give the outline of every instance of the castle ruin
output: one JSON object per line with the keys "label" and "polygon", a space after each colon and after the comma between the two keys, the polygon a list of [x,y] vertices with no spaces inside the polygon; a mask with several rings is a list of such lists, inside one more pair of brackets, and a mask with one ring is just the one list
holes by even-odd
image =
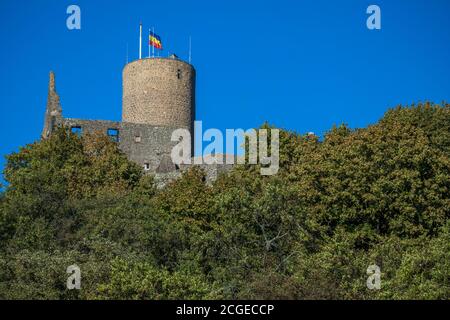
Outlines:
{"label": "castle ruin", "polygon": [[[44,126],[42,134],[43,139],[48,138],[57,127],[62,126],[77,134],[101,132],[109,136],[128,157],[132,161],[142,166],[146,173],[154,174],[161,183],[179,176],[189,165],[178,166],[171,161],[171,151],[176,142],[171,141],[172,132],[176,129],[182,128],[190,130],[192,138],[194,132],[193,128],[195,116],[195,85],[196,73],[194,67],[173,55],[167,58],[155,57],[136,60],[124,66],[123,75],[122,122],[102,120],[87,120],[63,117],[59,96],[56,91],[54,73],[50,72],[48,95]],[[214,180],[220,171],[227,170],[231,166],[221,165],[202,165],[206,171],[208,180]],[[192,141],[191,149],[194,150]]]}

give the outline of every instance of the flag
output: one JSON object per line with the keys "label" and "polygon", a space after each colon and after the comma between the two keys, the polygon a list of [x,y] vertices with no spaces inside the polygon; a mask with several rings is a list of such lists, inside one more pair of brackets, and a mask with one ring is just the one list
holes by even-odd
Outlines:
{"label": "flag", "polygon": [[154,47],[161,50],[163,49],[162,46],[161,38],[156,34],[154,32],[150,32],[149,39],[149,44]]}

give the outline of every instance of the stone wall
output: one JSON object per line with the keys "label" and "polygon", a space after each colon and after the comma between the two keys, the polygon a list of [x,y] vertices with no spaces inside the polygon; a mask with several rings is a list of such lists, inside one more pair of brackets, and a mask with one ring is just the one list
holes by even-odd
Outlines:
{"label": "stone wall", "polygon": [[99,133],[107,135],[110,129],[117,130],[118,145],[121,150],[127,155],[128,159],[140,165],[146,173],[155,175],[156,180],[158,187],[162,187],[169,182],[181,176],[182,172],[186,171],[193,166],[197,166],[203,169],[206,174],[206,182],[210,184],[217,179],[218,175],[232,169],[233,165],[227,165],[224,157],[223,164],[206,164],[194,165],[195,159],[192,159],[192,165],[183,164],[179,166],[172,163],[170,155],[173,147],[177,142],[172,142],[171,137],[172,133],[175,128],[153,126],[145,124],[140,124],[102,120],[88,120],[69,118],[63,118],[63,124],[69,131],[79,127],[81,134],[92,133]]}
{"label": "stone wall", "polygon": [[[127,155],[129,159],[145,167],[146,171],[155,172],[160,164],[161,160],[164,156],[170,156],[171,151],[174,144],[171,140],[172,129],[168,127],[159,127],[143,124],[126,123],[103,120],[89,120],[66,118],[63,121],[65,127],[72,131],[77,130],[82,134],[89,133],[99,133],[107,135],[110,130],[116,130],[117,136],[110,136],[117,140],[120,149]],[[175,165],[172,169],[175,170]]]}
{"label": "stone wall", "polygon": [[171,165],[169,169],[164,168],[160,168],[160,166],[162,159],[169,157],[173,146],[175,145],[175,142],[171,142],[171,136],[173,129],[168,127],[163,127],[123,122],[121,129],[121,137],[119,147],[127,154],[129,159],[143,166],[146,171],[152,173],[159,170],[166,171],[168,170],[175,171],[176,169],[175,165]]}
{"label": "stone wall", "polygon": [[118,131],[118,140],[119,148],[127,155],[128,159],[142,166],[146,174],[154,174],[159,188],[168,182],[181,176],[181,173],[195,165],[205,170],[207,183],[211,183],[217,178],[219,174],[232,169],[233,165],[227,165],[224,157],[223,164],[206,164],[194,165],[194,158],[191,165],[183,164],[180,166],[173,164],[170,156],[173,146],[178,142],[171,142],[171,136],[174,128],[153,126],[145,124],[138,124],[132,123],[101,120],[87,120],[67,118],[63,120],[65,126],[70,130],[73,128],[81,128],[81,133],[97,133],[108,134],[108,129],[114,129]]}
{"label": "stone wall", "polygon": [[100,132],[106,134],[109,129],[119,130],[120,132],[121,126],[120,122],[104,120],[88,120],[69,118],[64,118],[63,123],[66,128],[70,129],[80,127],[83,133],[95,133]]}

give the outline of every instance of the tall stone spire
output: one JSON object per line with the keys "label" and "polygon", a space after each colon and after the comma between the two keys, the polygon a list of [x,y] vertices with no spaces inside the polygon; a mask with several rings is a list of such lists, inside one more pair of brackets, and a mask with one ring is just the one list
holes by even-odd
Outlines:
{"label": "tall stone spire", "polygon": [[49,110],[52,115],[60,114],[62,113],[62,109],[60,104],[60,100],[59,96],[56,91],[55,84],[55,75],[53,71],[51,71],[49,77],[49,86],[48,90],[47,107],[47,111]]}
{"label": "tall stone spire", "polygon": [[56,91],[55,82],[55,75],[53,71],[51,71],[49,77],[49,81],[47,102],[44,127],[42,134],[42,138],[48,138],[53,130],[59,125],[61,124],[62,120],[62,109],[59,96]]}
{"label": "tall stone spire", "polygon": [[55,76],[53,71],[50,71],[49,80],[49,91],[55,91]]}

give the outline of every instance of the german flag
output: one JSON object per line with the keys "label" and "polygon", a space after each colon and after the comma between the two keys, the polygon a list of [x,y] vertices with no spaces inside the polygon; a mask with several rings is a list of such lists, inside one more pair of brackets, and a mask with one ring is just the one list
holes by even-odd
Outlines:
{"label": "german flag", "polygon": [[154,32],[150,32],[149,39],[149,44],[154,47],[161,50],[163,49],[162,46],[161,38],[156,34]]}

